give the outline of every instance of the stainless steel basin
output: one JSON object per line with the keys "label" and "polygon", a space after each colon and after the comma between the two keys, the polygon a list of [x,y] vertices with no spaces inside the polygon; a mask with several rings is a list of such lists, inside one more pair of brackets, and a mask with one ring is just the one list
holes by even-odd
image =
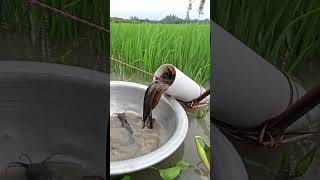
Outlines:
{"label": "stainless steel basin", "polygon": [[[17,161],[26,161],[18,159],[21,153],[27,153],[31,158],[33,163],[37,163],[54,153],[61,153],[61,156],[54,157],[51,161],[65,161],[77,164],[74,168],[79,168],[78,173],[82,173],[83,168],[93,174],[101,176],[105,176],[106,166],[106,155],[105,151],[106,137],[105,119],[109,109],[107,106],[109,90],[108,86],[109,82],[108,74],[82,68],[63,65],[23,61],[0,61],[0,173],[0,179],[9,179],[2,176],[4,170],[10,162]],[[59,170],[64,169],[65,165],[54,169],[49,169],[60,175]],[[65,169],[64,173],[74,173],[78,175],[74,170]],[[19,168],[12,168],[11,171],[20,170]]]}
{"label": "stainless steel basin", "polygon": [[[165,95],[164,94],[161,98],[159,103],[153,112],[153,115],[156,119],[164,128],[167,132],[167,139],[161,144],[159,148],[152,152],[148,154],[131,159],[119,161],[110,161],[110,175],[116,175],[125,174],[141,170],[147,168],[156,164],[163,160],[175,152],[185,139],[188,129],[188,119],[186,113],[179,103],[175,99]],[[117,112],[132,111],[142,115],[144,94],[147,86],[139,84],[122,81],[111,81],[110,86],[110,114]]]}

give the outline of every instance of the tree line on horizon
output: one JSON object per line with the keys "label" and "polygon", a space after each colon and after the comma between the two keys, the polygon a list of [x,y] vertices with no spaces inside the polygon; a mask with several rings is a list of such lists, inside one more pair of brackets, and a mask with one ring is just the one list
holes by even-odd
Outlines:
{"label": "tree line on horizon", "polygon": [[130,19],[126,19],[117,17],[111,17],[110,20],[111,22],[116,23],[137,23],[137,24],[141,23],[145,23],[164,24],[177,24],[196,23],[210,23],[210,19],[198,20],[200,19],[188,19],[190,18],[183,19],[173,14],[169,14],[162,19],[160,20],[152,20],[145,18],[147,19],[141,19],[135,16],[130,17]]}

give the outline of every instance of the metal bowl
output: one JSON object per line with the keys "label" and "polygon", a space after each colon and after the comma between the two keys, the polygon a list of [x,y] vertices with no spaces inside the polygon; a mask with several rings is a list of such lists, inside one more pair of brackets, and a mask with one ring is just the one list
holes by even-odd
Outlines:
{"label": "metal bowl", "polygon": [[[31,158],[33,163],[40,162],[47,157],[54,153],[61,153],[61,155],[53,158],[52,161],[65,161],[78,164],[93,174],[101,176],[105,176],[106,163],[105,158],[106,131],[105,124],[106,115],[109,109],[106,105],[109,100],[107,96],[110,92],[108,87],[109,81],[108,74],[77,67],[62,65],[45,63],[22,61],[0,61],[0,172],[0,179],[8,179],[2,178],[2,172],[8,165],[8,163],[15,161],[20,161],[18,158],[21,153],[27,153]],[[69,164],[65,163],[57,168],[58,171]],[[72,167],[72,171],[64,170],[65,173],[74,172]]]}
{"label": "metal bowl", "polygon": [[218,128],[216,128],[211,122],[210,127],[211,125],[210,129],[213,133],[212,137],[213,139],[214,144],[213,148],[211,152],[212,156],[212,162],[213,162],[212,166],[214,167],[212,173],[212,179],[217,180],[249,180],[245,165],[244,165],[240,156],[237,151],[229,140],[225,137],[223,133],[220,132]]}
{"label": "metal bowl", "polygon": [[[160,100],[159,104],[157,106],[153,111],[153,115],[156,119],[164,128],[167,132],[168,139],[160,145],[160,147],[154,151],[145,155],[130,159],[126,160],[116,161],[110,161],[110,176],[130,173],[144,169],[154,165],[160,162],[175,152],[185,139],[188,129],[188,119],[186,113],[179,103],[175,99],[165,95],[163,95]],[[144,94],[147,86],[139,84],[122,81],[111,81],[110,88],[110,115],[117,112],[132,111],[142,115]]]}

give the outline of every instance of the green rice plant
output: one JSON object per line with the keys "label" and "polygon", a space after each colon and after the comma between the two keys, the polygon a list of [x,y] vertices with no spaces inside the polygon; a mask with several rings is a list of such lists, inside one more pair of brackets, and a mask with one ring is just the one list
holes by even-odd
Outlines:
{"label": "green rice plant", "polygon": [[[148,72],[153,73],[161,65],[167,63],[172,64],[182,71],[195,81],[202,85],[209,81],[210,73],[210,28],[209,24],[151,24],[111,23],[110,28],[110,36],[111,56],[122,60],[127,63],[142,69]],[[123,74],[131,74],[137,71],[113,61],[111,62],[112,72]],[[140,73],[142,78],[146,80],[151,80],[151,77]]]}
{"label": "green rice plant", "polygon": [[[50,48],[50,44],[54,44],[57,42],[73,42],[74,47],[78,47],[80,40],[85,40],[87,45],[88,43],[91,49],[88,51],[94,51],[98,56],[99,62],[94,62],[98,64],[105,64],[108,56],[108,35],[97,31],[86,26],[75,22],[67,18],[56,15],[56,14],[43,9],[37,6],[33,6],[29,4],[24,0],[0,0],[0,29],[4,27],[7,31],[20,32],[30,36],[33,43],[37,43],[41,44],[41,51],[45,51],[46,56],[50,56],[46,53]],[[51,6],[96,24],[109,28],[109,1],[99,0],[90,1],[86,0],[72,0],[68,1],[62,0],[41,0],[40,2]],[[92,62],[88,62],[87,64],[92,64]],[[66,49],[67,52],[70,49]]]}
{"label": "green rice plant", "polygon": [[314,58],[320,49],[320,0],[285,0],[281,1],[275,0],[264,0],[260,1],[252,0],[216,0],[211,3],[212,13],[212,19],[243,42],[249,47],[265,58],[273,64],[279,67],[295,77],[304,63],[308,60]]}
{"label": "green rice plant", "polygon": [[300,177],[306,174],[309,169],[311,166],[315,157],[318,152],[318,146],[316,146],[312,148],[297,161],[294,166],[291,166],[291,164],[294,164],[291,160],[290,162],[289,154],[287,152],[282,155],[281,161],[280,168],[276,175],[283,178],[287,176],[287,180],[290,176],[292,179],[295,178]]}
{"label": "green rice plant", "polygon": [[[58,16],[55,14],[42,9],[36,6],[32,6],[28,4],[23,0],[2,0],[0,13],[0,22],[4,22],[13,25],[19,29],[22,30],[38,29],[43,26],[47,17],[50,28],[49,27],[50,36],[55,39],[59,38],[63,39],[65,38],[72,39],[76,38],[80,31],[87,33],[93,31],[84,25],[78,25],[74,22],[70,20],[63,17]],[[80,0],[67,1],[61,0],[42,0],[41,2],[66,12],[94,23],[98,24],[102,26],[107,26],[109,21],[109,5],[108,1],[98,0],[94,1]]]}
{"label": "green rice plant", "polygon": [[210,104],[206,105],[208,106],[201,107],[199,111],[197,113],[196,117],[199,119],[205,118],[209,113],[210,111]]}

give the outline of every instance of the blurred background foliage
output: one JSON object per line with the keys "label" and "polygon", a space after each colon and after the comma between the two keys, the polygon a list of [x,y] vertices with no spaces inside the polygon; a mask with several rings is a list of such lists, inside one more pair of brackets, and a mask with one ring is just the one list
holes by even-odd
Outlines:
{"label": "blurred background foliage", "polygon": [[[0,33],[7,36],[18,36],[19,33],[23,38],[28,38],[29,42],[25,45],[28,46],[30,43],[32,47],[36,48],[40,51],[41,57],[34,55],[30,56],[22,54],[23,50],[20,47],[21,53],[21,57],[27,57],[28,60],[34,60],[66,64],[90,68],[94,68],[103,71],[108,71],[107,65],[108,49],[108,35],[97,31],[91,28],[42,9],[37,6],[33,6],[29,4],[24,0],[0,0]],[[40,2],[64,11],[98,25],[109,28],[109,1],[101,0],[87,1],[89,0],[72,0],[68,1],[62,0],[43,0]],[[85,49],[89,55],[81,55],[75,58],[77,49],[81,51]],[[17,56],[8,54],[6,57],[19,58]],[[19,44],[22,38],[15,38]],[[86,58],[80,60],[81,57]],[[84,46],[83,49],[79,47]],[[95,57],[98,59],[91,59]]]}
{"label": "blurred background foliage", "polygon": [[315,59],[319,62],[320,52],[320,0],[263,0],[259,1],[255,0],[216,0],[211,2],[211,16],[214,21],[232,34],[248,46],[270,62],[284,70],[293,76],[297,76],[301,71],[302,67],[307,61]]}

